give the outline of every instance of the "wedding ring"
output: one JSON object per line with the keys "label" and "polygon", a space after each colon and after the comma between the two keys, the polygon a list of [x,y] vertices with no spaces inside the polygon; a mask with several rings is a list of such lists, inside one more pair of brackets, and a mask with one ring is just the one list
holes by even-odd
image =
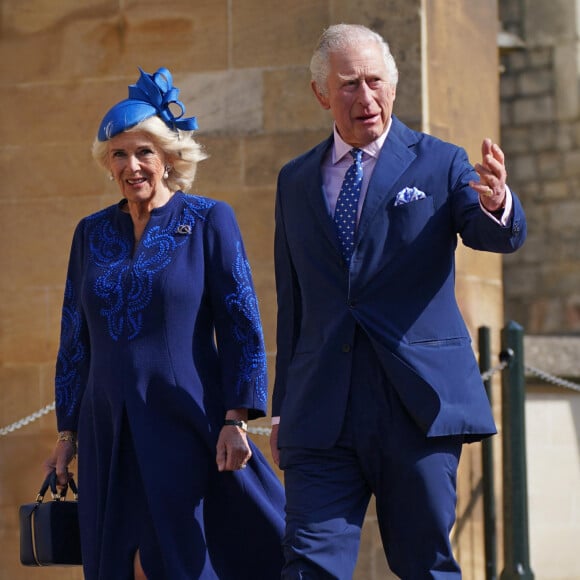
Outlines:
{"label": "wedding ring", "polygon": [[494,193],[492,188],[488,187],[487,186],[487,190],[482,194],[485,195],[487,197],[492,197]]}

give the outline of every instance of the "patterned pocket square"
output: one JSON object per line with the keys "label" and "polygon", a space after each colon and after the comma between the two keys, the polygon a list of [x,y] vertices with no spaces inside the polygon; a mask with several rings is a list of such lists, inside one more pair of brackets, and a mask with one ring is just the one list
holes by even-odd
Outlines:
{"label": "patterned pocket square", "polygon": [[415,187],[407,187],[402,190],[398,192],[395,199],[394,206],[397,206],[407,204],[411,202],[426,198],[426,194]]}

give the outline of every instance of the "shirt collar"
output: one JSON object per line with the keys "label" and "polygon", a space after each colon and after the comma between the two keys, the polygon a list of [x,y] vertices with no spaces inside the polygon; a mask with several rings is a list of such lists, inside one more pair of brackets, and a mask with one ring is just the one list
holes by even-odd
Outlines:
{"label": "shirt collar", "polygon": [[[349,152],[352,148],[352,146],[346,143],[339,134],[335,123],[334,125],[334,142],[332,150],[332,165],[336,164],[342,160]],[[383,145],[387,137],[392,124],[392,118],[390,118],[386,129],[382,135],[367,145],[361,148],[367,155],[374,158],[378,158]]]}

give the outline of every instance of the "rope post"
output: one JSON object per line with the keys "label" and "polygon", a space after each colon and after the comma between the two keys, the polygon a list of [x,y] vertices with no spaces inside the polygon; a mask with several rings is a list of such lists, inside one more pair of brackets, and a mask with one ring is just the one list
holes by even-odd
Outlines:
{"label": "rope post", "polygon": [[[493,438],[487,438],[482,441],[482,469],[484,525],[485,575],[486,580],[497,580],[497,538],[496,515],[496,501],[494,487],[495,476],[494,471]],[[482,325],[478,330],[479,366],[480,372],[485,373],[491,366],[491,351],[490,328]],[[485,379],[484,384],[491,406],[493,403],[493,399],[491,383],[491,379]]]}
{"label": "rope post", "polygon": [[501,580],[522,579],[533,579],[534,575],[530,567],[529,556],[529,546],[525,430],[525,386],[524,363],[523,328],[511,320],[504,328],[501,335],[502,353],[509,353],[513,355],[510,364],[502,373],[502,431],[503,469],[503,515],[504,537],[504,568],[500,576]]}

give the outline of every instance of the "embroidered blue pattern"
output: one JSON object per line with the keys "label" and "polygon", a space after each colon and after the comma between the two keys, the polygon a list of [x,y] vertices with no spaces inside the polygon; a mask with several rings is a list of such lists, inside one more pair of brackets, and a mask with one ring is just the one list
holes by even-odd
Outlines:
{"label": "embroidered blue pattern", "polygon": [[239,241],[236,247],[237,251],[233,267],[233,274],[237,286],[235,291],[227,296],[225,300],[227,310],[234,321],[234,337],[242,346],[241,360],[239,362],[239,373],[236,387],[238,394],[248,382],[253,385],[253,389],[260,401],[265,402],[267,398],[266,362],[266,355],[263,346],[264,341],[257,300],[252,284],[250,266],[242,251],[241,243]]}
{"label": "embroidered blue pattern", "polygon": [[69,417],[76,411],[81,390],[81,380],[79,369],[86,356],[85,350],[80,336],[82,324],[82,319],[73,290],[71,281],[67,280],[65,287],[64,301],[61,326],[61,342],[71,347],[67,350],[60,349],[57,359],[56,370],[55,391],[56,407],[63,410],[65,416]]}
{"label": "embroidered blue pattern", "polygon": [[191,231],[197,220],[205,219],[201,211],[211,208],[217,202],[202,197],[188,196],[184,201],[184,208],[180,216],[171,220],[165,228],[155,226],[147,229],[141,243],[139,252],[132,261],[130,240],[121,238],[117,232],[113,229],[109,219],[101,213],[95,214],[89,233],[90,255],[95,264],[102,272],[95,282],[94,291],[105,303],[101,311],[102,316],[106,318],[110,337],[116,341],[125,334],[130,341],[138,336],[142,328],[142,312],[151,302],[154,277],[171,263],[175,250],[186,242],[188,238],[183,232]]}

